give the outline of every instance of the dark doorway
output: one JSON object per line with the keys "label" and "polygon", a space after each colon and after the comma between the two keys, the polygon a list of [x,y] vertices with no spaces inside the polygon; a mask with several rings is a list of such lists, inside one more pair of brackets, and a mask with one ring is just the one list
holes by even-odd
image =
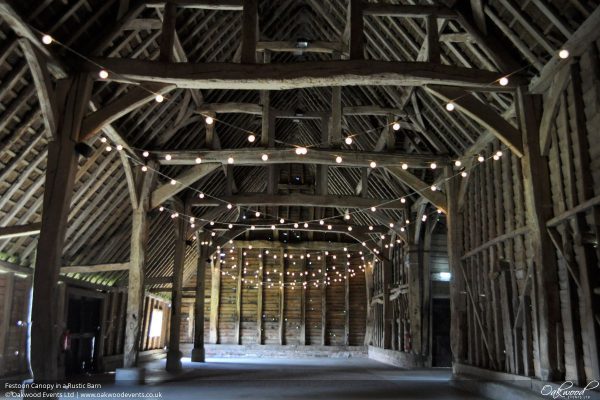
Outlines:
{"label": "dark doorway", "polygon": [[97,353],[101,322],[101,312],[102,300],[98,298],[88,297],[78,294],[70,294],[68,300],[67,328],[70,340],[70,345],[68,349],[63,349],[65,352],[65,372],[67,376],[71,376],[94,371],[96,368]]}
{"label": "dark doorway", "polygon": [[441,299],[433,298],[432,318],[432,367],[451,367],[452,359],[450,343],[450,304],[449,299]]}

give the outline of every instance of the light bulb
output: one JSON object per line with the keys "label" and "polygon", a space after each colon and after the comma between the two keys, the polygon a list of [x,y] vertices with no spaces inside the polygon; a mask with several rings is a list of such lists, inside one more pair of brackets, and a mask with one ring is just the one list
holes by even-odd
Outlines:
{"label": "light bulb", "polygon": [[405,170],[407,170],[408,169],[408,165],[405,163],[402,164],[402,169]]}
{"label": "light bulb", "polygon": [[232,204],[227,204],[227,209],[232,209],[233,205],[232,207]]}
{"label": "light bulb", "polygon": [[275,225],[271,225],[271,229],[274,230],[276,229]]}
{"label": "light bulb", "polygon": [[371,232],[373,230],[373,226],[369,226],[368,228]]}
{"label": "light bulb", "polygon": [[268,161],[269,157],[267,154],[263,154],[261,158],[263,161]]}
{"label": "light bulb", "polygon": [[202,160],[200,157],[197,157],[195,160],[196,164],[201,164]]}
{"label": "light bulb", "polygon": [[294,223],[293,227],[294,225],[294,228],[298,228],[299,226],[299,224],[298,223]]}
{"label": "light bulb", "polygon": [[375,208],[374,206],[369,209],[373,212],[377,211],[376,210],[376,206]]}
{"label": "light bulb", "polygon": [[406,203],[406,200],[403,196],[400,200],[402,204],[403,202],[403,204]]}
{"label": "light bulb", "polygon": [[308,226],[308,223],[304,223],[303,227],[304,225],[304,228],[308,228],[309,224]]}
{"label": "light bulb", "polygon": [[160,208],[159,206],[159,211],[162,212],[164,211],[164,207],[162,205]]}
{"label": "light bulb", "polygon": [[501,86],[505,86],[508,85],[509,81],[507,77],[503,77],[499,79],[499,83]]}
{"label": "light bulb", "polygon": [[165,157],[165,160],[170,161],[172,158],[173,157],[169,154],[168,153]]}
{"label": "light bulb", "polygon": [[249,141],[247,142],[253,143],[256,139],[255,135],[253,134],[249,134],[247,140]]}
{"label": "light bulb", "polygon": [[229,224],[228,227],[230,229],[234,228],[233,227],[233,224]]}
{"label": "light bulb", "polygon": [[438,188],[434,185],[431,186],[431,191],[436,191],[437,189]]}
{"label": "light bulb", "polygon": [[116,149],[119,151],[123,150],[123,146],[119,144],[119,145],[116,146]]}
{"label": "light bulb", "polygon": [[177,181],[175,179],[171,179],[170,183],[172,184],[170,185],[176,185]]}
{"label": "light bulb", "polygon": [[347,145],[351,145],[353,142],[353,141],[352,137],[349,136],[345,138],[345,142]]}
{"label": "light bulb", "polygon": [[101,143],[106,143],[107,141],[108,140],[104,137],[101,137],[100,140]]}
{"label": "light bulb", "polygon": [[234,159],[233,157],[229,157],[227,160],[228,164],[232,164],[234,163]]}
{"label": "light bulb", "polygon": [[431,163],[430,166],[431,169],[435,169],[437,168],[437,164],[434,162],[435,163]]}
{"label": "light bulb", "polygon": [[371,161],[373,162],[369,162],[371,163],[369,164],[372,169],[376,168],[377,165],[375,161]]}
{"label": "light bulb", "polygon": [[569,51],[565,49],[561,49],[558,54],[561,59],[565,59],[569,57]]}
{"label": "light bulb", "polygon": [[112,147],[110,146],[106,146],[105,149],[108,153],[109,152],[112,150]]}
{"label": "light bulb", "polygon": [[497,151],[496,154],[499,158],[500,157],[503,155],[502,151]]}
{"label": "light bulb", "polygon": [[478,158],[477,158],[480,163],[484,162],[485,160],[485,158],[481,155],[479,155]]}
{"label": "light bulb", "polygon": [[212,125],[214,123],[214,119],[212,117],[208,116],[205,119],[205,123],[208,125]]}
{"label": "light bulb", "polygon": [[42,36],[42,42],[47,45],[51,44],[53,42],[53,38],[49,35],[46,34]]}
{"label": "light bulb", "polygon": [[107,71],[103,69],[99,71],[99,77],[102,79],[107,79],[109,75]]}
{"label": "light bulb", "polygon": [[348,231],[352,231],[353,227],[352,229],[352,226],[349,226],[347,227]]}
{"label": "light bulb", "polygon": [[454,110],[455,109],[455,105],[451,102],[447,103],[445,107],[447,111],[451,111],[450,112]]}
{"label": "light bulb", "polygon": [[164,101],[164,97],[160,94],[157,94],[155,97],[155,101],[159,103],[162,103]]}
{"label": "light bulb", "polygon": [[204,193],[199,193],[198,197],[201,199],[203,199],[205,197]]}
{"label": "light bulb", "polygon": [[392,126],[393,130],[398,131],[400,128],[401,127],[399,123],[397,122],[395,122]]}
{"label": "light bulb", "polygon": [[466,171],[462,171],[464,172],[461,172],[461,176],[464,178],[465,178],[469,175],[468,174]]}
{"label": "light bulb", "polygon": [[284,222],[286,221],[282,218],[280,218],[279,222],[282,224],[286,223]]}
{"label": "light bulb", "polygon": [[148,168],[148,167],[144,165],[144,166],[141,167],[141,169],[143,172],[147,172]]}
{"label": "light bulb", "polygon": [[327,228],[329,230],[333,229],[332,228],[332,225],[328,225]]}
{"label": "light bulb", "polygon": [[337,164],[338,163],[339,165],[339,163],[343,163],[341,162],[343,161],[341,156],[337,156],[335,160]]}
{"label": "light bulb", "polygon": [[144,151],[142,154],[144,158],[150,157],[148,156],[150,155],[148,151]]}
{"label": "light bulb", "polygon": [[258,211],[255,212],[255,217],[258,217],[256,218],[260,217],[261,213]]}
{"label": "light bulb", "polygon": [[320,225],[324,225],[324,220],[320,220],[319,223]]}
{"label": "light bulb", "polygon": [[459,160],[456,160],[454,164],[456,167],[460,167],[462,164],[463,163]]}

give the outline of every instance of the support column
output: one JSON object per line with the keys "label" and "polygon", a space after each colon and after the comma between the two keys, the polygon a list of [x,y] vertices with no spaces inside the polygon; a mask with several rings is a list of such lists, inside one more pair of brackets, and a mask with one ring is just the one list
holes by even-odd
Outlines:
{"label": "support column", "polygon": [[390,299],[390,290],[392,266],[392,262],[389,260],[384,260],[382,263],[383,287],[383,347],[386,349],[391,349],[392,337],[392,305]]}
{"label": "support column", "polygon": [[[170,372],[176,372],[182,369],[181,359],[182,355],[180,348],[181,310],[183,278],[183,273],[185,258],[186,234],[187,223],[184,218],[175,218],[175,248],[173,272],[172,294],[171,299],[171,317],[169,343],[169,348],[167,353],[166,370]],[[190,206],[188,202],[182,211],[185,215],[190,215]]]}
{"label": "support column", "polygon": [[364,59],[364,31],[363,8],[363,0],[350,0],[350,51],[350,59]]}
{"label": "support column", "polygon": [[418,246],[412,242],[413,232],[411,232],[407,235],[409,242],[407,245],[406,252],[405,266],[408,273],[408,297],[411,341],[412,352],[415,354],[422,354],[422,272],[419,265],[419,255]]}
{"label": "support column", "polygon": [[[451,349],[454,363],[460,363],[466,360],[466,338],[465,333],[467,332],[466,319],[466,296],[460,294],[465,292],[461,269],[461,256],[462,244],[461,240],[462,234],[462,230],[460,225],[459,202],[460,182],[455,178],[449,180],[447,186],[447,195],[448,213],[446,216],[449,265],[451,274],[450,289],[450,301],[451,323],[450,331]],[[446,177],[452,176],[453,172],[451,168],[446,167]]]}
{"label": "support column", "polygon": [[57,132],[52,132],[53,138],[48,145],[48,150],[41,230],[38,241],[34,275],[33,290],[31,341],[31,367],[35,381],[57,381],[59,335],[57,301],[59,272],[62,265],[62,256],[73,189],[76,173],[78,156],[75,150],[75,146],[78,139],[83,115],[91,93],[91,81],[86,73],[71,79],[65,79],[58,82],[55,98],[60,110]]}
{"label": "support column", "polygon": [[197,263],[196,286],[194,318],[194,347],[191,354],[191,362],[205,362],[204,335],[205,303],[205,279],[206,267],[210,262],[210,258],[208,242],[210,241],[210,235],[206,233],[197,235],[197,240],[198,258]]}
{"label": "support column", "polygon": [[128,187],[133,193],[131,197],[133,210],[132,217],[132,227],[127,300],[126,321],[123,364],[124,368],[131,368],[137,366],[139,348],[143,314],[144,288],[144,276],[146,264],[146,250],[148,238],[148,230],[147,215],[150,204],[150,192],[153,176],[153,168],[144,173],[139,170],[134,172],[136,187]]}
{"label": "support column", "polygon": [[558,368],[557,343],[557,330],[560,314],[556,257],[554,248],[545,226],[545,222],[552,217],[552,201],[547,160],[543,157],[540,151],[539,126],[540,107],[534,96],[527,93],[525,88],[521,87],[517,90],[518,115],[523,138],[524,154],[521,160],[522,166],[527,223],[530,228],[530,239],[533,257],[533,267],[537,290],[538,340],[538,350],[541,373],[540,378],[547,381],[562,379]]}

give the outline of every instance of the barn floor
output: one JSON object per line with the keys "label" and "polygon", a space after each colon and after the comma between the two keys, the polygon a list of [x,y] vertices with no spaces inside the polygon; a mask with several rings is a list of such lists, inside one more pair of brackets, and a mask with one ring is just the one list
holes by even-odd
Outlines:
{"label": "barn floor", "polygon": [[313,400],[324,399],[330,400],[341,399],[458,399],[466,400],[482,398],[450,386],[450,369],[416,370],[403,370],[365,358],[261,359],[221,359],[209,358],[205,364],[190,363],[188,359],[184,359],[184,372],[175,376],[164,372],[164,361],[156,361],[147,365],[149,379],[155,383],[141,387],[103,387],[102,391],[135,391],[139,389],[149,392],[161,392],[163,398],[180,400],[201,398],[213,400],[230,399],[309,399]]}

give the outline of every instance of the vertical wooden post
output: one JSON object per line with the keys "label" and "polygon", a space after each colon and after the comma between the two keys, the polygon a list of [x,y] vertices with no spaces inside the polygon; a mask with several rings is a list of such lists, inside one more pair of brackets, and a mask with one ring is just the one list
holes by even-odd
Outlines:
{"label": "vertical wooden post", "polygon": [[14,283],[14,273],[7,273],[4,277],[5,281],[3,302],[2,309],[2,319],[0,322],[0,376],[6,376],[7,371],[7,367],[6,363],[8,355],[7,346],[10,326],[12,319],[11,315],[12,313]]}
{"label": "vertical wooden post", "polygon": [[360,193],[361,197],[366,198],[368,197],[369,185],[368,179],[369,175],[369,171],[366,167],[361,169],[361,191]]}
{"label": "vertical wooden post", "polygon": [[175,4],[168,1],[165,5],[160,43],[160,61],[169,62],[174,61],[174,47],[176,31],[176,15],[177,9]]}
{"label": "vertical wooden post", "polygon": [[283,257],[283,249],[280,248],[278,258],[280,261],[281,270],[280,281],[281,283],[279,295],[279,330],[278,334],[279,338],[279,344],[284,346],[285,342],[284,320],[285,312],[285,273],[287,269],[287,266],[289,258]]}
{"label": "vertical wooden post", "polygon": [[[167,354],[166,366],[166,370],[170,372],[175,372],[181,370],[182,366],[181,361],[182,354],[180,350],[181,312],[183,277],[183,272],[185,260],[186,245],[187,222],[182,218],[175,218],[174,222],[175,234],[175,247],[173,271],[173,277],[171,301],[172,301],[171,312],[171,320],[169,340],[169,346]],[[190,215],[190,204],[186,202],[184,209],[180,211],[185,215]]]}
{"label": "vertical wooden post", "polygon": [[301,276],[300,299],[300,318],[301,322],[300,331],[300,340],[299,338],[300,345],[306,345],[306,291],[304,283],[306,282],[305,272],[307,269],[308,259],[305,254],[304,262],[301,263]]}
{"label": "vertical wooden post", "polygon": [[[210,256],[208,243],[210,239],[210,235],[206,233],[197,233],[197,248],[198,256],[196,276],[196,290],[195,297],[194,320],[194,345],[191,356],[191,362],[205,362],[204,335],[205,303],[205,289],[206,267],[210,262],[209,258]],[[203,242],[207,244],[202,245]]]}
{"label": "vertical wooden post", "polygon": [[521,131],[523,136],[524,156],[521,160],[522,165],[527,221],[531,231],[530,237],[533,254],[534,273],[537,291],[537,299],[539,360],[541,372],[541,379],[549,381],[560,379],[557,356],[557,339],[556,330],[558,319],[560,315],[556,258],[554,248],[545,226],[545,222],[552,217],[552,200],[547,162],[540,152],[539,137],[539,111],[534,96],[527,93],[525,87],[519,87],[517,91],[517,101]]}
{"label": "vertical wooden post", "polygon": [[241,62],[250,64],[252,63],[256,63],[256,46],[258,35],[258,0],[244,0],[242,22],[242,37],[241,58]]}
{"label": "vertical wooden post", "polygon": [[395,149],[395,132],[393,128],[393,125],[395,120],[394,115],[388,114],[386,117],[387,126],[386,127],[387,130],[386,135],[386,148],[388,152],[393,152]]}
{"label": "vertical wooden post", "polygon": [[382,279],[383,305],[383,348],[390,349],[392,341],[392,304],[390,300],[390,289],[391,281],[392,263],[389,259],[382,262],[382,273],[383,281]]}
{"label": "vertical wooden post", "polygon": [[263,250],[261,248],[260,253],[261,257],[261,261],[258,273],[257,286],[257,344],[262,344],[263,334],[263,290],[264,274],[266,267],[266,260],[265,255]]}
{"label": "vertical wooden post", "polygon": [[326,277],[327,273],[327,256],[324,256],[323,272],[321,277],[323,280],[323,282],[320,282],[321,290],[321,345],[324,346],[326,345],[326,335],[327,317],[326,319],[327,313],[327,301],[326,297],[327,285],[327,281]]}
{"label": "vertical wooden post", "polygon": [[350,59],[364,59],[364,31],[363,8],[363,0],[350,0]]}
{"label": "vertical wooden post", "polygon": [[428,15],[426,18],[426,25],[427,61],[433,63],[440,63],[440,48],[438,30],[437,17],[434,15]]}
{"label": "vertical wooden post", "polygon": [[132,216],[132,229],[130,245],[130,260],[128,280],[128,289],[126,311],[126,325],[125,329],[123,367],[128,368],[135,367],[137,363],[140,341],[140,333],[142,320],[144,291],[144,273],[146,266],[146,249],[148,238],[147,214],[149,209],[150,193],[154,173],[151,170],[145,173],[138,170],[134,172],[136,187],[128,187],[132,193],[131,198],[133,211]]}
{"label": "vertical wooden post", "polygon": [[347,346],[349,345],[350,328],[350,280],[349,267],[347,264],[345,267],[345,276],[344,280],[345,285],[344,290],[344,345]]}
{"label": "vertical wooden post", "polygon": [[342,89],[339,85],[335,87],[332,87],[331,112],[331,118],[329,126],[329,142],[333,148],[337,148],[341,146],[342,140],[342,104],[341,99]]}
{"label": "vertical wooden post", "polygon": [[237,263],[236,267],[237,271],[236,294],[235,293],[236,299],[235,322],[234,342],[239,345],[241,343],[240,339],[241,327],[242,299],[242,271],[244,267],[244,257],[243,248],[239,247],[237,253]]}
{"label": "vertical wooden post", "polygon": [[211,301],[209,321],[209,342],[212,344],[218,344],[218,324],[219,316],[220,294],[221,272],[221,266],[220,259],[218,256],[216,260],[212,259],[211,274]]}
{"label": "vertical wooden post", "polygon": [[31,367],[35,381],[57,381],[58,342],[60,333],[57,329],[57,317],[56,302],[59,272],[62,265],[62,255],[67,226],[67,222],[76,174],[78,156],[75,150],[75,145],[78,139],[82,120],[91,92],[91,81],[87,74],[81,74],[72,79],[65,79],[57,82],[56,99],[60,109],[57,132],[53,132],[54,140],[49,142],[43,205],[42,226],[38,242],[34,273],[31,338]]}

